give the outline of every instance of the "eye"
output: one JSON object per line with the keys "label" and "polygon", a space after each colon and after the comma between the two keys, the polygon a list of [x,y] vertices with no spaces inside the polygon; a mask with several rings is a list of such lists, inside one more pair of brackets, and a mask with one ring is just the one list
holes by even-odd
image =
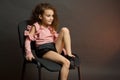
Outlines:
{"label": "eye", "polygon": [[55,17],[52,15],[47,15],[47,17]]}
{"label": "eye", "polygon": [[52,15],[47,15],[47,17],[50,17]]}

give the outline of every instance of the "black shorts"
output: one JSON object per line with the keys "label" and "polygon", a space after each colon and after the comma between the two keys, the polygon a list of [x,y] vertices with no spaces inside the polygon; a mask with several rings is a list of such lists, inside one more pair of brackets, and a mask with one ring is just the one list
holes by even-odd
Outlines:
{"label": "black shorts", "polygon": [[36,48],[35,53],[36,51],[36,56],[38,57],[42,57],[43,55],[49,51],[53,51],[57,52],[55,45],[55,43],[51,42],[53,43],[46,43],[41,45],[37,47]]}

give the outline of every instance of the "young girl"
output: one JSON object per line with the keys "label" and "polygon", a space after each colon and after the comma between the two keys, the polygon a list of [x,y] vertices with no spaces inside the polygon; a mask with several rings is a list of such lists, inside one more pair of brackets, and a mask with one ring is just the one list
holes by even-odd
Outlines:
{"label": "young girl", "polygon": [[57,29],[58,21],[57,14],[55,8],[51,5],[47,3],[41,3],[37,5],[33,11],[30,21],[29,25],[28,25],[26,30],[25,31],[24,35],[26,36],[25,43],[26,60],[28,60],[30,61],[35,58],[32,53],[30,45],[31,41],[35,41],[36,47],[36,53],[37,57],[41,57],[44,58],[60,63],[62,66],[60,79],[63,80],[67,80],[68,74],[69,73],[70,61],[68,59],[61,55],[61,52],[64,51],[64,54],[69,56],[70,57],[76,57],[72,54],[71,49],[71,44],[70,33],[68,29],[69,28],[64,27],[60,30],[59,35],[56,31]]}

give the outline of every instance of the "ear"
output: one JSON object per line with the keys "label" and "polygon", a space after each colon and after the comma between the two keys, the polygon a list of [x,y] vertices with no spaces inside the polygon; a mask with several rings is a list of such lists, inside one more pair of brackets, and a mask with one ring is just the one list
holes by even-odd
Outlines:
{"label": "ear", "polygon": [[39,15],[39,18],[42,19],[42,17],[43,16]]}

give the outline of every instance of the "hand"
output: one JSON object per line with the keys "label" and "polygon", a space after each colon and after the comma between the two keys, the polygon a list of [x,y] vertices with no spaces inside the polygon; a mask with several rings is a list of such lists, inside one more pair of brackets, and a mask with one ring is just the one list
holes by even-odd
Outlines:
{"label": "hand", "polygon": [[36,58],[32,55],[34,54],[29,54],[25,56],[26,60],[31,61],[33,61],[31,60]]}

